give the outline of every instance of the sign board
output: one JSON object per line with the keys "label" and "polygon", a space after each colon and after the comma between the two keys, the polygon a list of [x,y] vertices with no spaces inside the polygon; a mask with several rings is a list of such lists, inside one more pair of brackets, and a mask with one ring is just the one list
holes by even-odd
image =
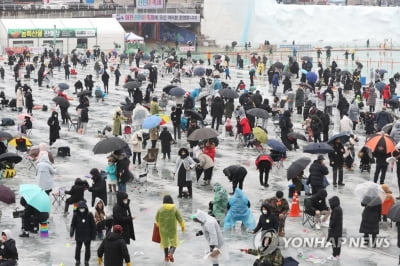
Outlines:
{"label": "sign board", "polygon": [[136,7],[140,9],[155,9],[164,8],[164,0],[136,0]]}
{"label": "sign board", "polygon": [[156,22],[185,23],[190,23],[188,22],[200,23],[200,14],[183,14],[161,13],[147,13],[137,14],[130,13],[132,14],[113,14],[113,18],[120,22]]}
{"label": "sign board", "polygon": [[193,46],[180,46],[179,49],[181,52],[194,51],[195,51],[195,47]]}
{"label": "sign board", "polygon": [[90,29],[8,29],[8,38],[13,39],[36,38],[54,38],[54,33],[56,36],[56,38],[64,38],[87,37],[96,37],[97,30],[95,27]]}
{"label": "sign board", "polygon": [[279,48],[284,49],[288,49],[293,50],[294,47],[297,51],[311,50],[312,49],[312,45],[310,44],[298,45],[283,44],[279,45]]}
{"label": "sign board", "polygon": [[7,53],[9,53],[22,54],[24,51],[29,50],[30,54],[41,54],[43,53],[45,48],[49,49],[49,47],[7,47],[3,50]]}

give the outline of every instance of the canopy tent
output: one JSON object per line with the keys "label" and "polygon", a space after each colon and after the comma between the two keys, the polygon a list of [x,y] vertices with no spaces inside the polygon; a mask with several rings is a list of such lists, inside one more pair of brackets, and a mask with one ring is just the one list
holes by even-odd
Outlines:
{"label": "canopy tent", "polygon": [[143,42],[144,40],[144,38],[135,34],[135,33],[130,32],[125,34],[125,41],[128,42]]}

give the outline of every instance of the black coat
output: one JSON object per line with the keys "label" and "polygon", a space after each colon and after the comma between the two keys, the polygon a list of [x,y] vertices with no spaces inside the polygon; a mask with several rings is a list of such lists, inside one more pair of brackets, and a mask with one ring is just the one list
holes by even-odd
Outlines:
{"label": "black coat", "polygon": [[263,99],[262,98],[261,94],[256,92],[252,98],[253,98],[253,100],[255,107],[260,108],[260,104],[261,105]]}
{"label": "black coat", "polygon": [[92,191],[92,201],[91,206],[94,207],[95,198],[97,197],[103,200],[105,206],[106,204],[107,206],[107,186],[106,182],[104,178],[100,176],[94,176],[93,179],[93,185],[88,189],[91,193]]}
{"label": "black coat", "polygon": [[223,172],[228,178],[231,182],[235,181],[239,181],[239,182],[243,181],[247,174],[247,169],[239,165],[232,165],[228,167],[224,169],[223,168]]}
{"label": "black coat", "polygon": [[323,185],[323,180],[325,175],[329,174],[329,171],[327,167],[323,165],[317,160],[315,160],[311,165],[309,170],[310,172],[309,179],[309,183],[313,186],[318,186],[322,187]]}
{"label": "black coat", "polygon": [[[78,209],[74,214],[73,218],[72,219],[70,231],[70,235],[72,238],[75,233],[75,240],[78,241],[90,241],[95,239],[96,233],[96,225],[92,213],[88,211],[88,207],[84,201],[82,201],[78,203]],[[81,213],[79,210],[81,208],[85,208],[85,212]]]}
{"label": "black coat", "polygon": [[317,211],[329,210],[328,206],[326,204],[326,198],[327,194],[326,190],[319,190],[317,193],[310,198],[311,204],[311,209],[310,207],[311,212],[315,214],[315,211],[319,210]]}
{"label": "black coat", "polygon": [[172,122],[174,126],[180,126],[181,122],[182,109],[179,107],[178,107],[174,110],[176,111],[171,112],[170,117]]}
{"label": "black coat", "polygon": [[0,256],[1,256],[6,260],[18,260],[18,254],[15,242],[15,240],[11,238],[12,239],[8,239],[5,242],[0,244]]}
{"label": "black coat", "polygon": [[329,153],[328,156],[330,161],[330,165],[333,167],[342,167],[344,163],[344,158],[343,156],[345,152],[344,147],[341,143],[334,143],[333,147],[334,151]]}
{"label": "black coat", "polygon": [[341,237],[343,232],[343,212],[341,207],[340,206],[340,201],[338,197],[336,196],[331,197],[329,200],[330,207],[332,211],[329,224],[328,235],[328,239],[334,237]]}
{"label": "black coat", "polygon": [[[60,138],[59,134],[59,130],[61,129],[59,124],[58,115],[56,112],[53,112],[51,117],[49,118],[47,123],[50,128],[50,140],[56,141],[55,140]],[[54,115],[57,114],[57,116]]]}
{"label": "black coat", "polygon": [[69,194],[71,196],[68,198],[68,202],[72,203],[76,203],[82,200],[84,200],[84,192],[87,187],[88,189],[88,183],[85,181],[76,181],[69,191],[65,191],[65,194]]}
{"label": "black coat", "polygon": [[379,223],[381,215],[381,203],[380,205],[372,206],[366,206],[363,211],[362,214],[362,218],[359,231],[360,233],[371,234],[379,234]]}
{"label": "black coat", "polygon": [[170,153],[171,151],[171,141],[173,141],[173,139],[169,131],[165,130],[163,130],[160,134],[159,138],[161,142],[161,152],[164,153]]}
{"label": "black coat", "polygon": [[125,183],[127,182],[123,180],[129,180],[131,174],[129,170],[129,166],[130,162],[128,158],[125,155],[125,157],[118,160],[116,164],[116,170],[117,182],[120,183]]}
{"label": "black coat", "polygon": [[323,123],[321,119],[316,115],[312,115],[311,119],[311,123],[310,126],[314,134],[314,135],[319,134],[323,131]]}
{"label": "black coat", "polygon": [[214,117],[222,117],[224,113],[224,105],[220,97],[215,97],[211,105],[211,116]]}
{"label": "black coat", "polygon": [[127,198],[129,196],[124,192],[118,192],[117,195],[117,203],[114,205],[113,210],[113,224],[116,225],[118,224],[122,226],[123,230],[123,234],[122,235],[127,245],[128,244],[130,243],[130,239],[135,240],[135,235],[131,212],[129,206],[130,201],[129,199],[127,204],[123,204],[123,199]]}
{"label": "black coat", "polygon": [[109,232],[106,237],[102,242],[97,251],[98,257],[103,257],[104,253],[104,266],[123,266],[123,261],[130,262],[130,257],[128,249],[126,244],[121,234],[113,232]]}
{"label": "black coat", "polygon": [[34,104],[33,106],[33,100],[32,93],[28,92],[27,94],[26,92],[25,99],[25,104],[26,108],[33,108]]}
{"label": "black coat", "polygon": [[263,206],[265,208],[269,211],[268,212],[267,214],[263,214],[263,213],[260,215],[258,223],[256,227],[253,231],[256,232],[258,232],[261,228],[263,232],[265,230],[270,230],[274,229],[276,233],[278,230],[279,222],[277,216],[274,214],[272,212],[269,207],[265,204],[262,204],[261,210]]}

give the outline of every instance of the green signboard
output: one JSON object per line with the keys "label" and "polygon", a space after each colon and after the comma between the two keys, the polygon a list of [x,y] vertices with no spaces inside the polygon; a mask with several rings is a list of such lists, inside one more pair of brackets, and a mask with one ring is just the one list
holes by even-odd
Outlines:
{"label": "green signboard", "polygon": [[77,29],[56,29],[8,29],[8,38],[14,39],[29,38],[53,38],[55,33],[55,38],[79,38],[96,37],[97,33],[97,28]]}

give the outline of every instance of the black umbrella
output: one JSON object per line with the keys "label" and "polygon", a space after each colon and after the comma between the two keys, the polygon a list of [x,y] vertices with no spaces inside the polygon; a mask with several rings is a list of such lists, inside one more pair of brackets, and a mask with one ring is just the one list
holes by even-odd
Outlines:
{"label": "black umbrella", "polygon": [[388,72],[388,71],[384,69],[379,69],[378,71],[380,75],[381,73],[381,75]]}
{"label": "black umbrella", "polygon": [[22,157],[19,155],[15,153],[7,152],[9,153],[4,153],[0,155],[0,162],[5,161],[16,164],[22,161]]}
{"label": "black umbrella", "polygon": [[200,59],[199,60],[199,64],[203,64],[204,62],[204,60]]}
{"label": "black umbrella", "polygon": [[217,61],[217,59],[221,59],[222,56],[218,54],[217,54],[213,56],[215,60],[216,59]]}
{"label": "black umbrella", "polygon": [[154,66],[153,65],[152,63],[149,63],[145,64],[143,68],[146,69],[150,69]]}
{"label": "black umbrella", "polygon": [[395,222],[400,222],[400,200],[393,205],[392,206],[390,210],[389,209],[388,218]]}
{"label": "black umbrella", "polygon": [[137,76],[137,80],[141,81],[145,81],[147,79],[145,75],[143,74],[138,74]]}
{"label": "black umbrella", "polygon": [[170,57],[166,59],[167,64],[168,63],[170,63],[174,62],[174,58],[172,57],[173,58]]}
{"label": "black umbrella", "polygon": [[377,90],[382,91],[383,89],[386,85],[384,82],[378,81],[380,82],[375,83],[375,85],[374,85]]}
{"label": "black umbrella", "polygon": [[69,89],[69,85],[66,83],[59,83],[58,86],[59,90],[63,91]]}
{"label": "black umbrella", "polygon": [[288,55],[289,60],[296,61],[296,57],[291,55]]}
{"label": "black umbrella", "polygon": [[303,152],[307,153],[316,154],[323,154],[328,153],[334,151],[334,150],[331,145],[330,145],[326,143],[311,143],[303,148]]}
{"label": "black umbrella", "polygon": [[196,67],[193,72],[194,76],[197,76],[201,77],[205,75],[206,71],[204,67]]}
{"label": "black umbrella", "polygon": [[346,132],[342,132],[344,133],[340,133],[332,136],[328,139],[327,143],[332,144],[336,139],[340,139],[341,143],[344,144],[349,141],[350,137],[350,134]]}
{"label": "black umbrella", "polygon": [[204,140],[218,137],[219,133],[215,130],[211,128],[201,128],[195,130],[188,136],[187,140],[192,141]]}
{"label": "black umbrella", "polygon": [[219,90],[219,92],[218,92],[222,97],[231,99],[238,98],[239,96],[237,92],[233,90],[228,88],[224,88],[224,89]]}
{"label": "black umbrella", "polygon": [[313,88],[310,84],[306,83],[303,83],[303,82],[298,85],[305,87],[306,87],[312,90]]}
{"label": "black umbrella", "polygon": [[141,84],[142,86],[141,82],[140,82],[136,80],[132,81],[130,81],[123,85],[123,87],[127,89],[131,89],[131,90],[136,88],[140,88]]}
{"label": "black umbrella", "polygon": [[15,199],[15,193],[11,189],[4,185],[0,185],[0,201],[1,201],[7,204],[11,204],[16,202]]}
{"label": "black umbrella", "polygon": [[342,70],[340,73],[341,76],[347,75],[351,75],[351,73],[347,70]]}
{"label": "black umbrella", "polygon": [[329,46],[325,46],[324,48],[329,49],[333,49],[333,47],[328,45]]}
{"label": "black umbrella", "polygon": [[381,131],[386,132],[384,133],[390,134],[393,126],[395,124],[393,123],[390,123],[386,124],[386,125],[382,127]]}
{"label": "black umbrella", "polygon": [[9,140],[13,138],[13,136],[9,133],[4,131],[0,131],[0,139],[5,139]]}
{"label": "black umbrella", "polygon": [[202,121],[203,119],[201,114],[193,110],[187,109],[189,110],[185,110],[185,115],[191,117],[193,119]]}
{"label": "black umbrella", "polygon": [[186,91],[183,89],[179,87],[175,87],[171,89],[168,94],[172,96],[177,96],[177,97],[185,95]]}
{"label": "black umbrella", "polygon": [[283,69],[284,67],[283,63],[279,62],[276,62],[272,65],[275,67],[279,69]]}
{"label": "black umbrella", "polygon": [[363,68],[363,64],[360,62],[356,62],[355,64],[357,65],[359,69],[362,69]]}
{"label": "black umbrella", "polygon": [[258,55],[258,53],[257,52],[253,52],[249,55]]}
{"label": "black umbrella", "polygon": [[84,90],[80,92],[76,95],[79,97],[88,95],[92,95],[92,91],[88,90]]}
{"label": "black umbrella", "polygon": [[230,61],[230,59],[228,55],[225,55],[225,61]]}
{"label": "black umbrella", "polygon": [[56,97],[52,99],[55,103],[61,107],[66,108],[70,106],[69,101],[63,97],[60,96],[56,96]]}
{"label": "black umbrella", "polygon": [[287,76],[290,77],[294,75],[293,73],[286,71],[282,73],[283,76]]}
{"label": "black umbrella", "polygon": [[298,176],[300,172],[304,170],[308,165],[311,161],[311,159],[306,157],[303,157],[295,161],[291,164],[287,170],[287,179],[289,180],[293,178]]}
{"label": "black umbrella", "polygon": [[119,150],[123,148],[128,145],[123,139],[116,137],[109,137],[111,138],[107,138],[100,141],[94,146],[92,150],[94,153],[95,154],[106,154],[114,151]]}
{"label": "black umbrella", "polygon": [[297,139],[305,141],[307,141],[307,140],[306,136],[300,133],[296,132],[292,132],[288,134],[288,137],[293,139]]}
{"label": "black umbrella", "polygon": [[303,56],[302,55],[301,60],[308,61],[312,61],[312,58],[308,56]]}
{"label": "black umbrella", "polygon": [[175,85],[168,85],[163,88],[163,92],[167,93],[168,95],[169,93],[169,91],[173,88],[178,87]]}
{"label": "black umbrella", "polygon": [[246,113],[251,115],[257,117],[265,119],[267,119],[269,116],[268,112],[266,110],[259,108],[251,108],[246,111]]}

